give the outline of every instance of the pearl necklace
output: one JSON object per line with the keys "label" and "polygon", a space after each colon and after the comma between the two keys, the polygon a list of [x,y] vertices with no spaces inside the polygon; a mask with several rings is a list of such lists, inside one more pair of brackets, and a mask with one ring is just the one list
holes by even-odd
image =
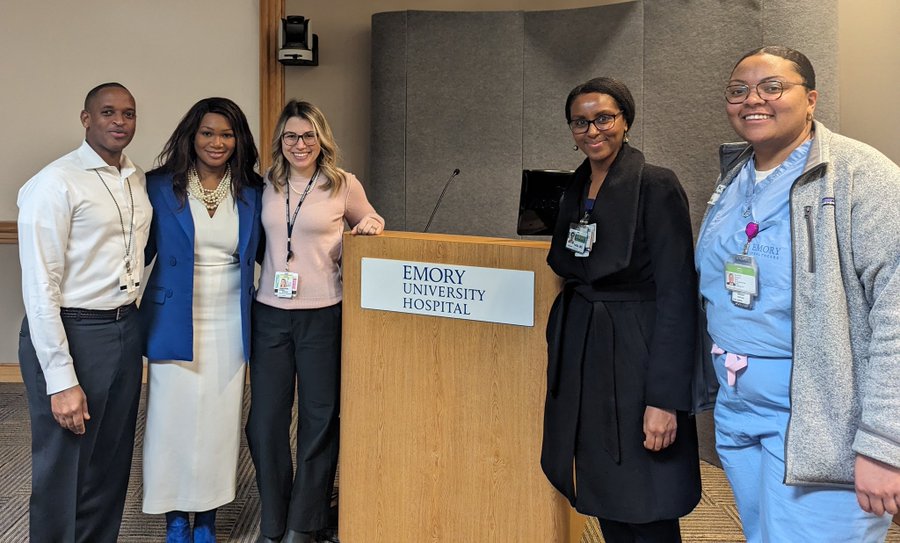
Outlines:
{"label": "pearl necklace", "polygon": [[188,185],[188,191],[192,196],[203,203],[207,209],[212,210],[216,209],[219,205],[227,196],[231,187],[231,174],[230,165],[226,165],[226,170],[224,175],[215,189],[209,190],[202,186],[197,170],[193,166],[187,171]]}
{"label": "pearl necklace", "polygon": [[[302,190],[297,190],[291,182],[291,180],[288,176],[287,183],[290,189],[291,190],[297,194],[302,194],[306,191]],[[317,169],[314,175],[316,178],[318,175],[318,169]]]}

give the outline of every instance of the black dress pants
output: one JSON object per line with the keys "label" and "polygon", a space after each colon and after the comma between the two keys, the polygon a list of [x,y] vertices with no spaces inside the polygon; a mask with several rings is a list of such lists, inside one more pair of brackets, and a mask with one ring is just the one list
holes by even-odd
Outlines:
{"label": "black dress pants", "polygon": [[[255,302],[252,314],[252,346],[250,366],[251,390],[251,406],[246,429],[251,454],[256,468],[261,504],[260,534],[276,539],[287,530],[310,532],[327,527],[339,447],[339,418],[341,327],[341,304],[315,309],[283,310]],[[293,471],[290,450],[290,424],[294,400],[295,382],[298,404],[296,471]]]}
{"label": "black dress pants", "polygon": [[61,543],[116,543],[123,513],[131,465],[142,373],[141,334],[135,311],[117,321],[113,318],[107,320],[62,318],[78,381],[86,396],[90,420],[85,421],[86,433],[77,435],[59,425],[53,417],[45,380],[30,337],[27,319],[23,320],[19,341],[19,361],[28,399],[32,436],[32,491],[30,501],[30,541]]}
{"label": "black dress pants", "polygon": [[606,519],[597,518],[606,543],[681,543],[680,524],[678,519],[666,520],[640,524],[625,523]]}

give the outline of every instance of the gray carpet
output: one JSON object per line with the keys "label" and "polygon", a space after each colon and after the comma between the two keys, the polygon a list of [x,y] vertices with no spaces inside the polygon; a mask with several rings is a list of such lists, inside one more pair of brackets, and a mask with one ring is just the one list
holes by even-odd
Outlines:
{"label": "gray carpet", "polygon": [[[22,384],[0,383],[0,543],[28,542],[28,502],[30,491],[30,436],[27,407]],[[242,434],[238,469],[237,496],[233,502],[219,509],[217,517],[217,540],[224,542],[254,542],[257,535],[259,516],[259,498],[254,479],[255,474],[245,438]],[[141,512],[141,480],[145,395],[142,394],[135,444],[135,451],[128,493],[119,541],[137,543],[165,541],[165,523],[163,515],[146,515]],[[244,397],[244,418],[249,407],[249,392]]]}
{"label": "gray carpet", "polygon": [[[0,543],[16,543],[28,541],[28,501],[30,490],[30,434],[24,388],[21,383],[0,383]],[[732,494],[722,471],[708,462],[702,462],[703,492],[700,504],[682,523],[682,532],[685,543],[738,543],[744,541]],[[256,539],[259,516],[259,501],[254,480],[254,471],[246,442],[242,435],[239,461],[237,495],[235,501],[219,509],[217,527],[217,537],[220,542],[251,543]],[[135,449],[135,454],[125,511],[119,541],[124,542],[159,542],[165,540],[165,523],[162,515],[146,515],[141,512],[141,478],[144,398],[142,394]],[[582,536],[581,543],[599,543],[603,541],[595,520],[590,520]],[[708,449],[712,438],[710,425],[701,422],[699,434]],[[892,526],[887,542],[900,543],[900,528]],[[249,409],[249,392],[244,397],[244,417]]]}

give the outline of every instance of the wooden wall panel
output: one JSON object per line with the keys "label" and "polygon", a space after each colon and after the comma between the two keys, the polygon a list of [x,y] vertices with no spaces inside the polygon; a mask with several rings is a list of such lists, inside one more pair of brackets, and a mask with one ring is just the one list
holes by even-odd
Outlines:
{"label": "wooden wall panel", "polygon": [[284,105],[284,67],[277,59],[277,54],[280,44],[278,40],[281,21],[285,14],[284,0],[260,0],[260,37],[259,41],[260,55],[260,134],[259,139],[260,169],[261,173],[266,171],[271,165],[271,141],[277,119]]}

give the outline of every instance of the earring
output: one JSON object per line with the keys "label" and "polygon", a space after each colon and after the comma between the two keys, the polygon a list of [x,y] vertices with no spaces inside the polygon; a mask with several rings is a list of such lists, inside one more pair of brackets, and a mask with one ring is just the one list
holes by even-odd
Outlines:
{"label": "earring", "polygon": [[573,145],[573,151],[577,151],[578,149],[577,145]]}
{"label": "earring", "polygon": [[813,114],[809,112],[808,111],[806,118],[807,122],[811,122],[813,119]]}
{"label": "earring", "polygon": [[624,134],[623,141],[624,143],[628,143],[629,141],[628,134],[626,131]]}

